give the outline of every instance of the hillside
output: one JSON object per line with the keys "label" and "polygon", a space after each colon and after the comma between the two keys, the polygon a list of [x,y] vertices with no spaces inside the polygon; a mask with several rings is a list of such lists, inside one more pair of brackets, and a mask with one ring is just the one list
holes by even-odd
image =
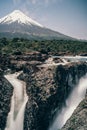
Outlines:
{"label": "hillside", "polygon": [[0,19],[0,38],[4,37],[11,38],[17,37],[21,38],[34,39],[65,39],[69,40],[70,39],[74,39],[70,37],[58,32],[52,30],[47,28],[48,27],[45,27],[32,19],[24,14],[21,11],[17,10],[16,10],[14,11],[10,14],[9,14],[6,16]]}

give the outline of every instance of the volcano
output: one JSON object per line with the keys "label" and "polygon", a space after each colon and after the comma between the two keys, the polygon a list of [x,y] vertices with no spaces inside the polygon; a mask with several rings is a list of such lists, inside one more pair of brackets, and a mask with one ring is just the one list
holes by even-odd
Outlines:
{"label": "volcano", "polygon": [[6,16],[0,19],[0,38],[4,37],[9,38],[13,38],[17,37],[20,38],[35,39],[65,39],[67,40],[74,39],[70,37],[60,33],[47,28],[40,24],[34,20],[27,16],[19,10],[16,10]]}

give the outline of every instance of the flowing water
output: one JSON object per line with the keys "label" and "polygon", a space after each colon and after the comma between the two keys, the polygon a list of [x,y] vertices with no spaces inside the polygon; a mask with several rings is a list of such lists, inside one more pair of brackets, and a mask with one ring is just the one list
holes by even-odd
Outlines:
{"label": "flowing water", "polygon": [[7,118],[7,122],[5,130],[23,130],[23,129],[24,113],[26,104],[28,99],[28,97],[26,93],[26,86],[25,82],[21,81],[22,80],[17,79],[17,76],[21,73],[13,73],[15,74],[11,74],[5,75],[5,77],[12,85],[14,87],[13,94],[11,101],[11,106],[10,111]]}
{"label": "flowing water", "polygon": [[87,75],[84,76],[84,77],[80,79],[78,84],[74,89],[71,94],[66,101],[66,106],[65,106],[62,108],[60,113],[59,114],[57,113],[56,117],[52,124],[52,126],[51,124],[49,130],[57,130],[63,127],[63,126],[70,117],[76,108],[79,104],[84,98],[86,93],[87,85]]}
{"label": "flowing water", "polygon": [[[11,74],[5,75],[5,78],[11,83],[14,88],[13,94],[12,98],[10,111],[8,115],[7,122],[5,130],[23,130],[24,113],[26,104],[28,99],[26,92],[26,86],[25,82],[18,80],[17,77],[20,73],[13,73],[15,74]],[[87,75],[85,76],[79,80],[79,81],[78,85],[74,88],[72,92],[66,101],[66,106],[65,106],[62,108],[60,113],[57,113],[56,117],[52,124],[50,126],[48,130],[57,130],[63,127],[63,126],[70,117],[71,116],[73,112],[81,101],[84,99],[86,90],[87,88]],[[52,64],[52,59],[50,59],[50,64]],[[68,63],[63,63],[66,64]]]}

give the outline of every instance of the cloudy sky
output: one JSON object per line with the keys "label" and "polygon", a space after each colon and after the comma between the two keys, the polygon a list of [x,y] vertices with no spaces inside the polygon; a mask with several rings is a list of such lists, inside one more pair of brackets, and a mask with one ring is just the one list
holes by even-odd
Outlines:
{"label": "cloudy sky", "polygon": [[65,34],[76,38],[83,39],[87,39],[87,0],[0,0],[0,18],[10,13],[16,9],[18,10],[18,9],[25,13],[27,15],[35,20],[46,27],[48,27],[49,28]]}

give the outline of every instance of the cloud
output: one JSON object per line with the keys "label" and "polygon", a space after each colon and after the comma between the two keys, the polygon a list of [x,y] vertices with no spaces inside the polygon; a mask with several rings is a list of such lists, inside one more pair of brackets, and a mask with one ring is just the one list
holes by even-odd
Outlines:
{"label": "cloud", "polygon": [[31,0],[32,4],[36,4],[38,0]]}
{"label": "cloud", "polygon": [[40,5],[44,5],[42,4],[47,5],[51,3],[54,3],[58,1],[63,1],[61,0],[23,0],[25,1],[21,0],[13,0],[14,5],[16,5],[20,3],[31,5],[30,4],[36,5],[34,4]]}
{"label": "cloud", "polygon": [[13,4],[15,5],[21,2],[21,0],[13,0]]}
{"label": "cloud", "polygon": [[[33,4],[50,4],[50,3],[58,1],[58,0],[25,0],[25,3],[27,1],[28,4],[32,3]],[[60,1],[62,0],[59,0]]]}
{"label": "cloud", "polygon": [[56,3],[58,1],[63,1],[61,0],[13,0],[14,7],[16,10],[16,8],[22,11],[27,15],[29,16],[29,15],[34,17],[32,18],[36,18],[35,14],[36,15],[37,13],[39,17],[40,13],[40,9],[41,9],[45,8],[43,7],[48,8],[49,5],[53,3]]}
{"label": "cloud", "polygon": [[29,10],[25,7],[27,6],[23,6],[22,9],[23,12],[28,16],[29,16]]}

